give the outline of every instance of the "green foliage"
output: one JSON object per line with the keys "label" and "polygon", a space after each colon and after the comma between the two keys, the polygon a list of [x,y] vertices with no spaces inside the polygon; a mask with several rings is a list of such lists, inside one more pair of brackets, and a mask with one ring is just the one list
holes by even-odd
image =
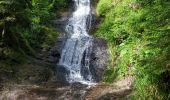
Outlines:
{"label": "green foliage", "polygon": [[[97,10],[101,16],[104,16],[104,20],[98,30],[96,34],[97,35],[106,39],[112,46],[110,50],[113,48],[115,49],[114,53],[118,55],[113,57],[115,59],[111,62],[116,62],[108,69],[117,70],[118,68],[118,78],[130,75],[134,75],[136,77],[135,88],[135,94],[134,98],[146,99],[150,98],[151,99],[166,99],[170,98],[169,94],[170,94],[169,88],[170,88],[169,77],[170,79],[170,68],[169,64],[170,60],[169,58],[170,46],[170,5],[170,1],[166,0],[112,0],[112,3],[109,1],[100,0]],[[100,6],[106,4],[106,2],[112,4],[108,6]],[[113,76],[112,74],[108,75],[106,71],[107,78]]]}
{"label": "green foliage", "polygon": [[[31,31],[25,33],[26,38],[28,39],[31,45],[35,48],[43,47],[41,46],[45,43],[49,43],[49,39],[51,41],[54,41],[56,38],[58,34],[55,30],[53,26],[51,24],[51,20],[56,18],[58,14],[59,11],[62,11],[59,9],[63,9],[65,8],[67,4],[66,0],[32,0],[32,5],[30,13],[31,26]],[[49,38],[51,37],[56,37],[54,38]],[[54,40],[51,40],[52,39]]]}
{"label": "green foliage", "polygon": [[106,0],[108,1],[104,0],[100,0],[100,1],[97,6],[97,13],[101,15],[104,15],[105,14],[108,9],[109,11],[109,9],[112,5],[112,0]]}
{"label": "green foliage", "polygon": [[117,56],[117,47],[112,45],[113,44],[110,44],[108,45],[109,49],[110,59],[108,68],[105,73],[104,77],[104,81],[110,83],[111,83],[117,78],[118,74],[118,68],[113,67],[115,68],[112,67],[118,62],[116,62]]}
{"label": "green foliage", "polygon": [[51,23],[51,20],[56,18],[58,14],[61,10],[59,9],[65,9],[67,5],[68,0],[31,0],[33,1],[25,0],[0,0],[0,42],[1,48],[6,47],[19,51],[25,52],[30,54],[33,53],[33,49],[37,48],[41,48],[44,43],[49,43],[49,40],[52,41],[48,38],[55,39],[51,36],[56,37],[58,33],[55,30]]}
{"label": "green foliage", "polygon": [[67,8],[68,0],[0,0],[0,74],[4,72],[11,73],[15,71],[12,69],[16,69],[13,66],[16,64],[20,64],[25,61],[24,60],[25,56],[28,55],[34,56],[37,49],[46,48],[44,49],[49,48],[49,44],[50,46],[56,39],[59,33],[57,32],[56,32],[55,28],[52,24],[52,20],[54,20],[59,15],[60,11],[62,11]]}

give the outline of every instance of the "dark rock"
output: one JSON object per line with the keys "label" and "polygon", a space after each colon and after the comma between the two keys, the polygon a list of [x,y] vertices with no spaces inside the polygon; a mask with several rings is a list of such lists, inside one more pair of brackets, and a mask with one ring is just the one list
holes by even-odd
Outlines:
{"label": "dark rock", "polygon": [[58,82],[56,83],[60,83],[64,85],[68,85],[67,81],[66,80],[66,76],[69,72],[64,66],[58,65],[56,64],[58,64],[61,57],[62,50],[64,47],[66,40],[66,38],[58,38],[53,48],[51,48],[50,53],[50,57],[49,59],[52,64],[53,62],[54,68],[53,66],[54,70],[53,68],[54,72],[54,74],[52,80],[53,81]]}
{"label": "dark rock", "polygon": [[72,98],[72,100],[87,100],[85,99],[86,91],[84,90],[80,90],[76,91],[73,91]]}
{"label": "dark rock", "polygon": [[106,69],[109,58],[109,56],[107,50],[107,44],[105,40],[98,38],[96,39],[94,39],[93,48],[92,54],[91,57],[90,69],[92,73],[93,77],[94,80],[98,82],[101,81],[105,70]]}
{"label": "dark rock", "polygon": [[54,46],[50,51],[50,62],[55,63],[53,64],[57,64],[58,63],[61,56],[62,50],[64,47],[66,40],[66,38],[58,38]]}
{"label": "dark rock", "polygon": [[57,31],[61,33],[63,33],[59,35],[62,36],[66,37],[68,34],[66,34],[67,32],[65,30],[65,26],[66,26],[69,19],[69,16],[71,16],[73,11],[75,10],[74,1],[73,0],[69,0],[67,1],[68,5],[67,7],[69,8],[65,9],[64,13],[63,11],[61,12],[60,13],[57,19],[52,21],[53,25],[55,26]]}
{"label": "dark rock", "polygon": [[75,90],[84,89],[88,86],[88,85],[80,83],[81,82],[76,82],[71,84],[71,88]]}
{"label": "dark rock", "polygon": [[55,77],[54,81],[55,81],[64,85],[68,85],[68,83],[66,77],[69,73],[69,72],[65,67],[60,65],[56,65]]}
{"label": "dark rock", "polygon": [[[96,38],[95,40],[94,38],[93,45],[93,50],[91,56],[90,66],[90,70],[92,74],[93,79],[97,82],[101,81],[105,70],[108,62],[108,58],[107,45],[106,41],[102,39],[98,38]],[[62,81],[60,82],[66,81],[65,77],[68,72],[63,66],[58,66],[55,64],[59,63],[59,60],[61,56],[62,50],[64,47],[65,43],[67,39],[65,38],[59,38],[55,44],[55,45],[51,50],[51,52],[50,61],[56,65],[57,76],[55,77],[59,78],[56,80]],[[87,70],[89,69],[84,68],[82,72],[83,73],[84,73],[83,75],[87,73],[88,76],[89,74]]]}

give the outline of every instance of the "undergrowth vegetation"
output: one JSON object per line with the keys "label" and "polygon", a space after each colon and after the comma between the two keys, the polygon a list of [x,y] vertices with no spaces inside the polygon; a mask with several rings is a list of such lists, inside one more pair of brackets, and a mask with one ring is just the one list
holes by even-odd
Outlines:
{"label": "undergrowth vegetation", "polygon": [[102,37],[108,41],[111,57],[110,63],[105,75],[105,81],[110,82],[114,81],[114,79],[122,78],[130,75],[136,77],[134,88],[134,96],[131,98],[135,99],[147,100],[145,99],[154,100],[166,100],[170,99],[170,39],[170,0],[100,0],[97,7],[97,12],[104,20],[96,33],[97,36]]}
{"label": "undergrowth vegetation", "polygon": [[56,19],[59,15],[60,12],[65,10],[67,8],[68,4],[68,0],[0,0],[0,74],[2,73],[6,73],[13,72],[14,66],[16,64],[23,63],[26,56],[27,55],[31,56],[35,56],[36,52],[43,48],[47,49],[56,39],[59,33],[56,30],[52,23],[52,20]]}

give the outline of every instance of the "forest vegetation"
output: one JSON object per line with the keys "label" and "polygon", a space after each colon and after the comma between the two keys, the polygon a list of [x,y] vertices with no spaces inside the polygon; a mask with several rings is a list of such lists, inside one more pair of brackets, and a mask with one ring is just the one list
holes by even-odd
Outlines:
{"label": "forest vegetation", "polygon": [[103,21],[96,33],[97,36],[102,37],[107,40],[111,55],[109,67],[106,72],[105,79],[106,82],[113,82],[113,80],[125,77],[130,75],[135,77],[134,91],[134,99],[136,100],[140,98],[142,100],[168,100],[170,97],[170,1],[168,0],[100,0],[97,6],[97,11],[98,15],[102,17]]}
{"label": "forest vegetation", "polygon": [[[97,0],[97,5],[96,9],[98,17],[101,21],[99,26],[94,33],[94,37],[101,37],[107,41],[110,55],[110,60],[103,81],[110,83],[123,78],[127,76],[131,76],[135,77],[135,80],[133,88],[132,99],[137,100],[166,100],[170,99],[170,0]],[[14,65],[24,63],[27,56],[36,57],[36,53],[43,49],[51,48],[49,47],[55,42],[57,38],[60,33],[56,31],[55,27],[51,21],[59,17],[60,13],[64,12],[68,7],[69,0],[0,0],[0,82],[1,80],[1,74],[9,75],[15,73],[15,69]]]}
{"label": "forest vegetation", "polygon": [[56,30],[56,29],[52,23],[52,19],[53,20],[58,17],[60,12],[65,10],[67,8],[68,2],[67,0],[0,0],[0,72],[3,73],[12,73],[14,68],[13,66],[16,64],[24,62],[24,58],[29,55],[30,56],[36,56],[36,52],[37,52],[41,49],[45,48],[49,48],[49,45],[53,43],[56,39],[59,33]]}

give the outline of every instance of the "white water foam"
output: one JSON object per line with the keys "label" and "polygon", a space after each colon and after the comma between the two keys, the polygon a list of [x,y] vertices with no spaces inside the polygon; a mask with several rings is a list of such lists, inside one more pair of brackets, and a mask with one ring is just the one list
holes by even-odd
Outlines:
{"label": "white water foam", "polygon": [[65,29],[70,36],[70,38],[68,38],[64,47],[62,51],[61,58],[59,64],[64,66],[68,71],[69,69],[69,73],[67,76],[67,81],[70,83],[79,82],[83,84],[87,84],[90,85],[94,84],[93,82],[92,75],[90,69],[90,57],[92,50],[93,40],[91,36],[89,36],[88,32],[91,26],[91,4],[90,0],[74,0],[75,6],[75,10],[72,15],[69,19],[68,24],[67,24]]}

